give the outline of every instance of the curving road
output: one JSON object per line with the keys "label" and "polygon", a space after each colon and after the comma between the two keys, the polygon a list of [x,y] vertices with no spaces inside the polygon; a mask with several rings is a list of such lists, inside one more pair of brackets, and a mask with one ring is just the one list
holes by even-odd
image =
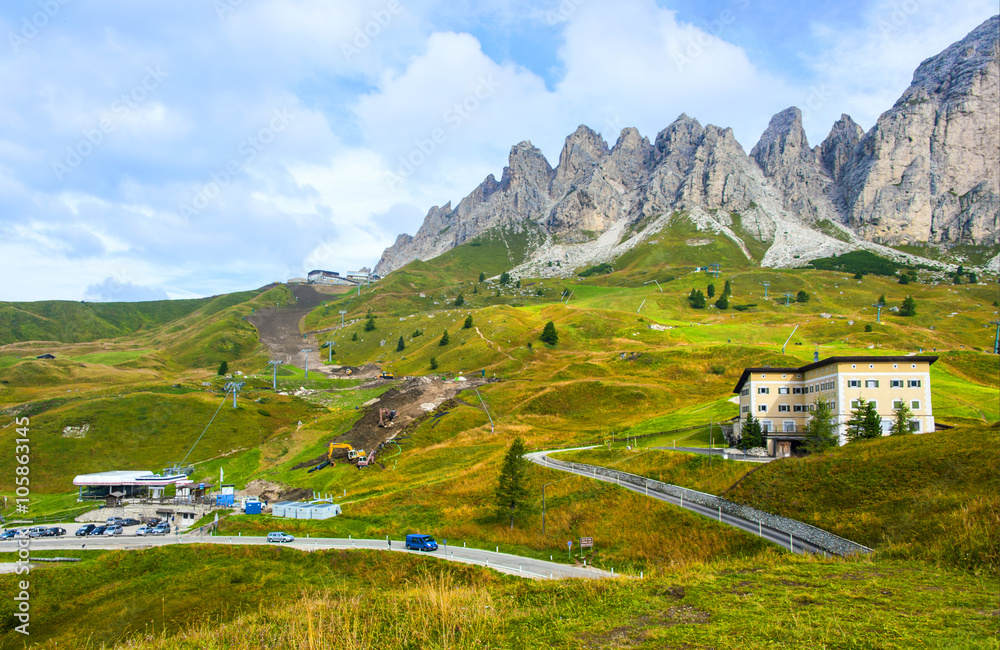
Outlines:
{"label": "curving road", "polygon": [[[332,549],[365,549],[408,553],[450,561],[483,566],[504,573],[536,579],[584,578],[589,579],[617,577],[617,574],[589,567],[578,567],[503,553],[451,545],[445,546],[439,539],[439,549],[433,552],[406,551],[403,540],[392,540],[391,548],[387,540],[328,538],[297,538],[293,542],[279,545],[304,551]],[[121,536],[117,537],[91,537],[31,538],[29,550],[129,550],[178,544],[268,545],[265,537],[168,535],[152,537]],[[0,552],[14,552],[18,550],[17,540],[0,540]]]}
{"label": "curving road", "polygon": [[597,480],[611,483],[640,494],[676,505],[726,525],[732,526],[761,537],[770,542],[796,553],[814,553],[828,555],[826,550],[799,538],[795,538],[786,533],[755,522],[750,521],[691,501],[683,501],[679,498],[659,491],[621,482],[611,477],[560,466],[550,463],[547,454],[582,449],[590,449],[594,447],[580,447],[580,448],[553,450],[529,453],[525,457],[532,462],[549,469],[570,473]]}

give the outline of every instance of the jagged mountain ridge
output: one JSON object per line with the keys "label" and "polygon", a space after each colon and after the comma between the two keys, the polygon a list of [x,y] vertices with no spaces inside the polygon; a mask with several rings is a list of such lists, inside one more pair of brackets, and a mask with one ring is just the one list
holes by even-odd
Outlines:
{"label": "jagged mountain ridge", "polygon": [[[802,125],[801,112],[794,106],[777,114],[748,156],[729,129],[701,123],[683,114],[650,141],[633,128],[625,128],[612,148],[593,130],[583,125],[567,138],[555,169],[529,141],[513,146],[500,182],[491,174],[454,209],[450,203],[430,210],[415,236],[401,235],[383,254],[375,272],[383,275],[416,259],[429,260],[494,228],[537,229],[545,236],[530,259],[517,269],[518,274],[543,276],[564,273],[575,265],[610,261],[664,225],[675,211],[683,211],[700,227],[724,233],[750,252],[732,229],[734,213],[771,246],[761,263],[768,266],[794,266],[816,257],[864,247],[897,257],[878,243],[997,244],[1000,207],[1000,69],[1000,16],[995,16],[940,54],[921,63],[900,100],[866,133],[847,115],[843,115],[820,146],[810,147]],[[628,226],[644,219],[651,222],[642,234],[626,237]],[[844,231],[837,239],[812,228],[818,225]],[[565,262],[560,268],[546,263],[557,259]]]}

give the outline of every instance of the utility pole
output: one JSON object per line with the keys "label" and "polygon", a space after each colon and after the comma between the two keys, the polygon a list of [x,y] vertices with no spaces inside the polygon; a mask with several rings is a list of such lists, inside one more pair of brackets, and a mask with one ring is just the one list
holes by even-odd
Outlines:
{"label": "utility pole", "polygon": [[283,362],[280,360],[270,360],[269,365],[273,366],[273,376],[272,387],[275,392],[277,388],[276,383],[276,373],[278,366]]}
{"label": "utility pole", "polygon": [[304,367],[305,375],[305,379],[308,379],[308,353],[312,351],[311,349],[301,349],[303,350],[299,350],[306,355],[305,360],[305,369]]}
{"label": "utility pole", "polygon": [[332,365],[332,357],[333,341],[331,340],[327,342],[328,352],[328,364]]}
{"label": "utility pole", "polygon": [[880,302],[871,305],[877,307],[877,324],[880,324],[880,320],[881,310],[883,306],[884,305]]}
{"label": "utility pole", "polygon": [[768,289],[770,285],[770,282],[762,282],[762,286],[763,285],[765,290],[765,294],[764,299],[766,300],[768,296]]}
{"label": "utility pole", "polygon": [[994,344],[994,354],[1000,354],[1000,321],[991,321],[990,324],[997,325],[997,331]]}
{"label": "utility pole", "polygon": [[344,323],[344,315],[348,312],[346,311],[342,310],[338,312],[341,316],[341,326],[343,329]]}
{"label": "utility pole", "polygon": [[794,295],[796,295],[791,292],[785,292],[784,294],[786,299],[786,303],[785,306],[789,306],[790,302],[790,298]]}
{"label": "utility pole", "polygon": [[237,395],[238,391],[244,388],[245,382],[228,382],[224,388],[228,391],[232,391],[233,397],[233,409],[237,408]]}

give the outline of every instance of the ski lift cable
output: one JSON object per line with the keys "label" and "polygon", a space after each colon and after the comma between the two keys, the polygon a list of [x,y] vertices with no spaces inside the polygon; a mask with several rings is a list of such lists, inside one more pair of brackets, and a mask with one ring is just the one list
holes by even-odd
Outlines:
{"label": "ski lift cable", "polygon": [[226,401],[231,390],[227,390],[227,391],[220,403],[220,405],[217,410],[208,423],[202,433],[182,460],[177,464],[182,467],[184,463],[205,434]]}

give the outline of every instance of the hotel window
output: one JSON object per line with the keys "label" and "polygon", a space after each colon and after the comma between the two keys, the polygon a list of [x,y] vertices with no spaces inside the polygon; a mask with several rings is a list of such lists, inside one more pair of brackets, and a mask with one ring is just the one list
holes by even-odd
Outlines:
{"label": "hotel window", "polygon": [[741,413],[748,413],[750,410],[750,406],[748,405],[741,407]]}
{"label": "hotel window", "polygon": [[795,421],[791,420],[786,420],[783,422],[784,428],[784,432],[789,433],[795,433],[796,429]]}
{"label": "hotel window", "polygon": [[790,409],[789,405],[779,405],[778,407],[778,411],[781,412],[788,412],[791,410]]}
{"label": "hotel window", "polygon": [[920,388],[921,386],[921,380],[917,379],[918,380],[914,380],[910,379],[912,380],[908,380],[907,385],[910,388]]}
{"label": "hotel window", "polygon": [[793,387],[792,391],[794,395],[795,394],[802,394],[803,392],[803,388],[801,387]]}
{"label": "hotel window", "polygon": [[909,424],[910,426],[911,432],[918,433],[921,431],[921,424],[919,420],[910,420]]}
{"label": "hotel window", "polygon": [[778,390],[778,394],[781,395],[785,395],[789,394],[789,389],[786,387],[780,387]]}
{"label": "hotel window", "polygon": [[763,404],[758,406],[758,411],[761,412],[766,412],[767,410],[767,405],[763,405]]}
{"label": "hotel window", "polygon": [[758,387],[758,394],[769,394],[769,387]]}
{"label": "hotel window", "polygon": [[848,388],[861,388],[861,380],[852,379],[848,381]]}
{"label": "hotel window", "polygon": [[903,400],[899,399],[895,400],[893,400],[892,405],[893,410],[895,410],[901,407],[903,403]]}
{"label": "hotel window", "polygon": [[761,423],[761,429],[763,433],[766,433],[774,431],[773,421],[767,420],[762,420]]}
{"label": "hotel window", "polygon": [[916,368],[916,364],[911,364],[911,368],[914,369]]}
{"label": "hotel window", "polygon": [[893,369],[897,369],[898,368],[898,364],[893,364]]}
{"label": "hotel window", "polygon": [[914,410],[919,410],[920,408],[920,401],[918,400],[911,400],[910,404],[910,408]]}
{"label": "hotel window", "polygon": [[850,405],[852,410],[854,409],[858,409],[860,406],[860,400],[851,400]]}
{"label": "hotel window", "polygon": [[749,387],[748,387],[741,390],[741,396],[747,396],[750,394],[750,390]]}
{"label": "hotel window", "polygon": [[807,409],[805,409],[805,405],[800,405],[796,404],[798,405],[793,405],[793,412],[803,412]]}
{"label": "hotel window", "polygon": [[868,388],[879,388],[879,380],[876,380],[870,379],[865,381],[865,387]]}
{"label": "hotel window", "polygon": [[903,380],[899,379],[894,379],[890,380],[890,388],[903,388]]}

